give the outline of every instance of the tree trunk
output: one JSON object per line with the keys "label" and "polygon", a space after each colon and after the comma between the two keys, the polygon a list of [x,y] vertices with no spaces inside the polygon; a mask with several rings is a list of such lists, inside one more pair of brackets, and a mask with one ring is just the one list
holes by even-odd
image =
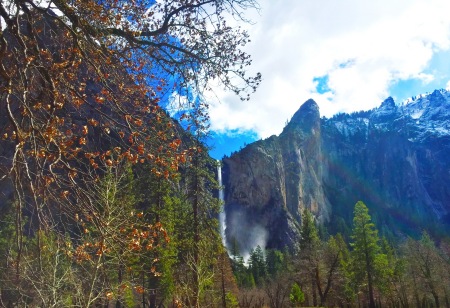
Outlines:
{"label": "tree trunk", "polygon": [[372,278],[372,274],[369,270],[368,273],[368,279],[369,303],[369,308],[374,308],[376,307],[374,299],[373,283]]}
{"label": "tree trunk", "polygon": [[439,297],[437,293],[435,293],[437,292],[433,290],[432,293],[433,297],[435,302],[436,308],[439,308],[440,306]]}
{"label": "tree trunk", "polygon": [[445,299],[446,307],[449,308],[450,306],[450,302],[448,296],[447,289],[445,289]]}
{"label": "tree trunk", "polygon": [[[146,307],[145,296],[145,292],[143,292],[142,295],[142,307],[144,308]],[[144,289],[145,291],[145,274],[143,270],[142,271],[142,286]]]}
{"label": "tree trunk", "polygon": [[149,299],[150,298],[149,308],[156,308],[156,291],[157,291],[156,289],[153,289],[151,290],[150,291]]}
{"label": "tree trunk", "polygon": [[[118,281],[119,287],[122,283],[123,279],[123,272],[124,270],[123,265],[124,264],[120,263],[118,271]],[[116,302],[116,308],[122,308],[122,303],[121,305],[122,297],[119,293],[119,295]],[[120,253],[121,256],[123,254],[123,250],[121,250]]]}
{"label": "tree trunk", "polygon": [[312,292],[313,302],[313,306],[316,307],[317,305],[317,288],[315,279],[315,275],[313,274],[311,278],[312,278],[311,282]]}

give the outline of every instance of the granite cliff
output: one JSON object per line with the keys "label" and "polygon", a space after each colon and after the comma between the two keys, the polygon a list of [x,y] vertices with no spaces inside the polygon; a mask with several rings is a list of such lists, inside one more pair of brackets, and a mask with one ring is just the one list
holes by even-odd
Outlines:
{"label": "granite cliff", "polygon": [[311,210],[318,221],[324,223],[331,232],[348,232],[351,224],[353,206],[360,199],[368,205],[375,220],[383,235],[394,236],[414,235],[425,229],[437,234],[448,233],[450,212],[450,104],[450,93],[444,90],[437,90],[430,94],[413,98],[401,106],[396,105],[392,98],[386,99],[379,107],[369,111],[337,115],[330,119],[320,118],[318,105],[312,100],[305,102],[295,114],[279,136],[273,136],[253,143],[223,160],[223,172],[227,221],[227,237],[230,242],[235,240],[244,248],[257,244],[280,248],[294,244],[298,238],[298,228],[301,224],[301,213],[304,208]]}

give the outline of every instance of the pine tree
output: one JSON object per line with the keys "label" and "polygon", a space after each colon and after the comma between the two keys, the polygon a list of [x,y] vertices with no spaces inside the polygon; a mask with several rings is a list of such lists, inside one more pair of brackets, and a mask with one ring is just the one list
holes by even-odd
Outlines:
{"label": "pine tree", "polygon": [[282,252],[278,250],[274,249],[270,249],[266,251],[266,265],[268,273],[272,279],[276,278],[278,274],[282,272],[283,268],[284,260],[284,256]]}
{"label": "pine tree", "polygon": [[239,244],[236,238],[237,237],[232,236],[229,241],[230,245],[229,252],[230,255],[236,257],[240,255],[240,249]]}
{"label": "pine tree", "polygon": [[303,273],[304,271],[306,275],[309,279],[309,283],[311,287],[312,297],[314,306],[318,305],[317,298],[317,288],[318,264],[318,251],[320,244],[320,240],[318,235],[318,231],[315,223],[314,218],[311,212],[305,208],[302,214],[302,223],[300,231],[300,261]]}
{"label": "pine tree", "polygon": [[310,251],[315,249],[320,241],[318,235],[318,231],[314,221],[314,218],[311,212],[305,208],[302,214],[302,223],[300,233],[300,250],[308,250]]}
{"label": "pine tree", "polygon": [[209,135],[209,117],[207,111],[208,105],[198,97],[191,100],[189,113],[186,117],[188,121],[190,134],[190,146],[187,151],[187,159],[183,167],[185,171],[183,182],[184,195],[190,207],[190,214],[188,218],[190,222],[191,246],[188,252],[186,263],[190,264],[187,272],[191,277],[188,283],[191,289],[189,297],[193,307],[200,307],[202,301],[207,299],[204,296],[206,290],[209,286],[208,277],[215,277],[212,269],[224,250],[220,239],[219,226],[217,218],[220,207],[220,200],[214,197],[212,192],[218,189],[218,184],[215,177],[216,161],[209,156],[208,149],[204,144]]}
{"label": "pine tree", "polygon": [[254,250],[252,249],[250,254],[249,265],[250,272],[252,273],[256,284],[260,285],[266,277],[267,275],[267,271],[264,253],[261,247],[258,245]]}
{"label": "pine tree", "polygon": [[379,259],[382,258],[381,250],[379,244],[378,232],[371,220],[371,217],[365,204],[361,201],[358,201],[355,206],[354,213],[352,238],[351,246],[353,250],[351,252],[354,277],[359,284],[366,283],[368,287],[369,307],[371,308],[375,308],[374,289],[374,283],[377,273],[377,265]]}
{"label": "pine tree", "polygon": [[387,239],[386,237],[383,237],[381,241],[381,249],[382,253],[386,256],[386,265],[383,270],[381,285],[381,291],[393,305],[400,305],[405,307],[409,306],[408,302],[408,298],[406,294],[406,288],[404,280],[405,272],[405,263],[403,259],[399,257],[396,250]]}

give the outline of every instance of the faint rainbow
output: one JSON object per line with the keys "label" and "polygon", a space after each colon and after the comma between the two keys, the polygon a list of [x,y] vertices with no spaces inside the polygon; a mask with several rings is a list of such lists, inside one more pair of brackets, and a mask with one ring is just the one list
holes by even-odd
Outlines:
{"label": "faint rainbow", "polygon": [[[415,219],[407,218],[400,209],[388,206],[388,201],[375,190],[369,181],[359,178],[353,170],[347,167],[344,163],[335,161],[322,152],[322,161],[329,165],[329,171],[345,182],[349,184],[352,192],[356,192],[356,199],[364,202],[370,209],[375,207],[380,208],[387,212],[393,219],[394,217],[396,223],[401,225],[401,229],[410,228],[414,230],[419,230],[420,223]],[[348,206],[354,206],[353,204]]]}

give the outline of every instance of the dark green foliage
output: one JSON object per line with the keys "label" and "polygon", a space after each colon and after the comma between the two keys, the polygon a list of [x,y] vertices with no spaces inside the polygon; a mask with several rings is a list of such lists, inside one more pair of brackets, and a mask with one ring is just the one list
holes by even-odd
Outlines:
{"label": "dark green foliage", "polygon": [[369,301],[369,307],[375,307],[374,291],[377,280],[382,280],[383,273],[380,271],[387,265],[386,255],[381,253],[381,248],[379,244],[378,232],[372,222],[366,206],[363,202],[359,201],[355,206],[354,212],[352,240],[351,244],[352,250],[351,254],[352,258],[352,262],[353,278],[358,286],[362,286],[367,284]]}
{"label": "dark green foliage", "polygon": [[[300,250],[291,254],[287,248],[282,252],[269,249],[265,251],[265,256],[260,246],[252,250],[248,268],[245,267],[242,257],[234,256],[233,268],[236,279],[244,294],[252,294],[251,299],[260,306],[283,307],[280,303],[287,284],[289,289],[287,294],[293,306],[304,305],[308,306],[341,307],[349,306],[410,307],[414,306],[441,307],[449,304],[450,267],[448,262],[450,254],[450,245],[444,240],[438,248],[428,233],[423,233],[420,242],[409,238],[400,250],[396,242],[384,237],[380,239],[368,209],[362,201],[355,204],[353,229],[350,235],[350,250],[344,237],[340,234],[328,236],[327,240],[320,239],[312,214],[305,210],[302,216],[303,222],[300,232],[302,236],[299,242]],[[250,297],[248,295],[242,299],[241,304],[247,307]]]}
{"label": "dark green foliage", "polygon": [[319,224],[317,229],[318,229],[317,233],[321,241],[327,241],[330,235],[328,231],[328,228],[324,225],[326,224]]}
{"label": "dark green foliage", "polygon": [[231,238],[228,242],[230,243],[229,248],[229,252],[231,256],[238,256],[240,255],[240,251],[239,244],[236,238],[235,237],[231,237]]}
{"label": "dark green foliage", "polygon": [[312,300],[307,300],[307,304],[318,305],[317,294],[319,266],[320,257],[319,256],[320,241],[316,224],[313,216],[311,212],[305,208],[302,214],[302,223],[300,231],[300,242],[299,263],[298,265],[301,272],[305,277],[305,282],[310,288],[310,293]]}
{"label": "dark green foliage", "polygon": [[282,272],[283,271],[283,267],[285,263],[284,256],[282,252],[278,250],[274,249],[268,249],[270,250],[266,250],[266,266],[268,275],[273,278],[276,278],[278,274]]}
{"label": "dark green foliage", "polygon": [[256,284],[258,285],[262,284],[264,280],[267,276],[267,268],[264,253],[261,247],[259,245],[254,249],[252,249],[250,253],[249,264],[249,269],[251,273],[252,274]]}
{"label": "dark green foliage", "polygon": [[317,246],[320,240],[319,239],[317,227],[314,221],[314,217],[310,211],[304,208],[302,215],[302,223],[300,231],[300,247],[301,251],[306,251],[310,252],[317,248]]}
{"label": "dark green foliage", "polygon": [[233,273],[234,273],[238,286],[244,288],[251,288],[255,287],[255,281],[253,275],[250,270],[245,266],[243,257],[238,255],[233,257],[232,262]]}

